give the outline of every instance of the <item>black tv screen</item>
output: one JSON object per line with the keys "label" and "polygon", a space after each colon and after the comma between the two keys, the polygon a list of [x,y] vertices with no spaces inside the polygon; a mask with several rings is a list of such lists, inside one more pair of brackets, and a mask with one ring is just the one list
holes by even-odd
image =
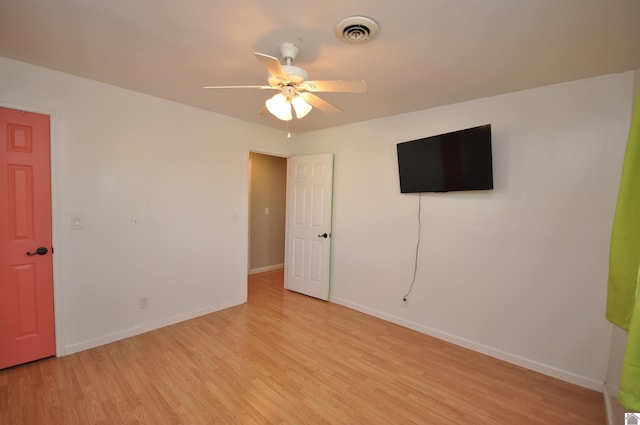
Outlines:
{"label": "black tv screen", "polygon": [[396,144],[397,150],[401,193],[432,192],[483,190],[493,189],[492,157],[491,142],[491,124],[481,126]]}

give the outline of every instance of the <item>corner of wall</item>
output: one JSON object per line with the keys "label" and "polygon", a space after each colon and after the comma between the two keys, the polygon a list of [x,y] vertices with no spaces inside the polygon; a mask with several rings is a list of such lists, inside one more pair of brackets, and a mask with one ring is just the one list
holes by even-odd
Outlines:
{"label": "corner of wall", "polygon": [[[624,420],[624,414],[625,410],[621,405],[617,403],[617,396],[619,389],[620,376],[625,347],[627,338],[625,331],[615,326],[612,326],[611,342],[609,356],[609,364],[605,383],[603,387],[603,394],[608,425],[620,423]],[[640,68],[634,72],[632,98],[632,107],[635,107],[636,95],[640,89]]]}
{"label": "corner of wall", "polygon": [[604,402],[607,425],[615,425],[624,423],[624,418],[626,409],[617,402],[617,396],[618,388],[612,388],[606,382],[603,387],[603,398]]}

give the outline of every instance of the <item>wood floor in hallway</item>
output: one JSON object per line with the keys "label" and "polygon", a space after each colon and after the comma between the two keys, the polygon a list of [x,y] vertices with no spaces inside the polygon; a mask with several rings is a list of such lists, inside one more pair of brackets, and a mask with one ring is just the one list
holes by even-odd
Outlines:
{"label": "wood floor in hallway", "polygon": [[248,303],[76,354],[44,360],[0,371],[0,425],[11,425],[218,424],[448,424],[605,425],[602,394],[533,372],[343,307],[284,290],[282,269],[249,276]]}

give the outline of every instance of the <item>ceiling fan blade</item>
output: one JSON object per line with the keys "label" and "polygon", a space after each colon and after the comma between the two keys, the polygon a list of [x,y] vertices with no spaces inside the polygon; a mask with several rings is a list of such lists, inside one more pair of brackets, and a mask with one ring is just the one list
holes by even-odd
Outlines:
{"label": "ceiling fan blade", "polygon": [[358,93],[365,93],[367,90],[367,86],[364,80],[318,80],[316,81],[306,81],[299,85],[299,88],[312,92],[335,92]]}
{"label": "ceiling fan blade", "polygon": [[308,92],[304,92],[299,95],[308,103],[312,106],[328,114],[337,114],[343,111],[342,109],[323,99],[313,94]]}
{"label": "ceiling fan blade", "polygon": [[255,85],[257,86],[206,86],[202,88],[209,89],[260,89],[276,89],[274,88],[276,87],[260,85],[262,86]]}
{"label": "ceiling fan blade", "polygon": [[266,106],[263,106],[259,112],[259,115],[265,115],[269,113],[268,108],[267,110]]}
{"label": "ceiling fan blade", "polygon": [[277,58],[267,55],[259,53],[253,53],[256,57],[267,70],[271,76],[275,77],[281,80],[285,83],[289,81],[289,77],[282,66]]}

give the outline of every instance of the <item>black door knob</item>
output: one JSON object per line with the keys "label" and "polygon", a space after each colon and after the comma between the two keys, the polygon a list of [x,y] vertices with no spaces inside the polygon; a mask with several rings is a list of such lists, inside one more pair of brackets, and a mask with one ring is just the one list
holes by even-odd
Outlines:
{"label": "black door knob", "polygon": [[325,238],[325,240],[328,236],[328,235],[325,231],[325,233],[318,235],[318,237]]}
{"label": "black door knob", "polygon": [[38,255],[45,255],[48,251],[49,250],[45,247],[38,247],[35,252],[28,252],[25,254],[29,256]]}

